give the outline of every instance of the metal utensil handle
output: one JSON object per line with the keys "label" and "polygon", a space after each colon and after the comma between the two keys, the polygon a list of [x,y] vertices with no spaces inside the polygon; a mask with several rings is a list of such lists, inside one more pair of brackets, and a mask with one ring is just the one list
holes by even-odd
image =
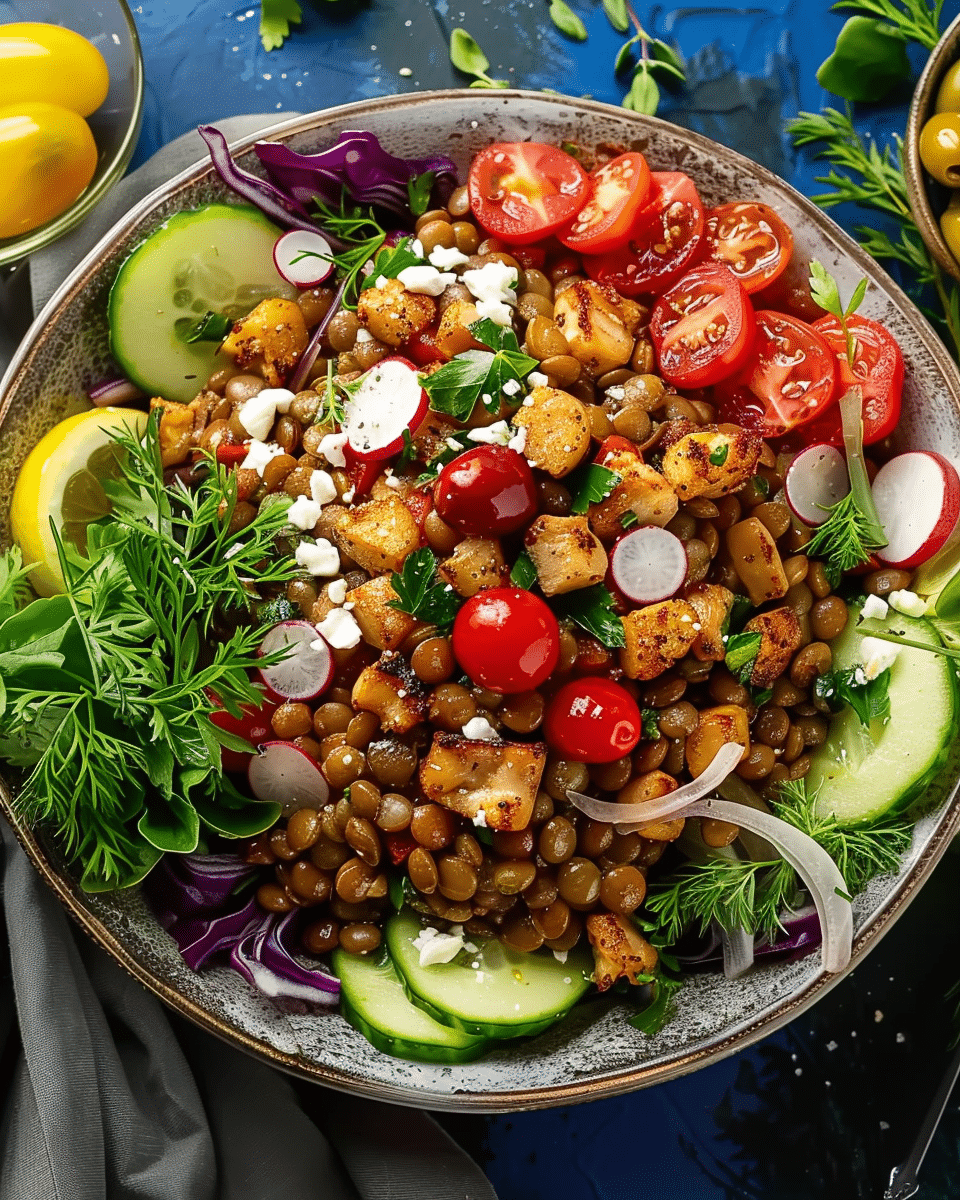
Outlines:
{"label": "metal utensil handle", "polygon": [[919,1130],[908,1157],[891,1171],[890,1182],[884,1194],[884,1200],[906,1200],[916,1194],[919,1188],[918,1175],[924,1159],[934,1136],[960,1073],[960,1046],[958,1046],[944,1073]]}

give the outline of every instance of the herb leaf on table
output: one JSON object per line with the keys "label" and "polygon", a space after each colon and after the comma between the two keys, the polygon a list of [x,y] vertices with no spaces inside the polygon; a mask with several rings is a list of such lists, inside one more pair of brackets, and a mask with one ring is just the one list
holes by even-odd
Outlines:
{"label": "herb leaf on table", "polygon": [[493,88],[506,88],[511,85],[506,81],[492,78],[486,73],[491,64],[474,38],[463,27],[454,27],[451,32],[449,54],[452,65],[461,72],[475,77],[470,87]]}
{"label": "herb leaf on table", "polygon": [[261,10],[259,26],[259,34],[264,50],[269,51],[280,48],[291,32],[290,25],[301,23],[302,13],[298,0],[261,0]]}

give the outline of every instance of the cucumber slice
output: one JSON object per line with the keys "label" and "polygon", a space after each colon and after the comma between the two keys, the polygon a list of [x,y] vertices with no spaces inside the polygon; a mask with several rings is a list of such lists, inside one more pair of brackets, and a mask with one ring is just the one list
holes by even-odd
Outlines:
{"label": "cucumber slice", "polygon": [[540,1033],[562,1017],[592,984],[593,956],[584,946],[571,950],[564,964],[545,951],[528,954],[512,951],[494,939],[485,940],[476,953],[462,954],[450,963],[421,967],[415,941],[426,923],[408,909],[387,920],[385,931],[387,947],[411,1001],[442,1024],[468,1033],[495,1038],[512,1038]]}
{"label": "cucumber slice", "polygon": [[[953,661],[935,653],[903,647],[891,668],[889,689],[890,717],[885,724],[876,721],[868,731],[849,707],[833,718],[826,742],[814,753],[806,786],[817,795],[817,812],[836,815],[842,825],[860,825],[903,810],[920,797],[945,764],[954,732],[957,710],[957,677]],[[851,606],[847,628],[832,644],[834,667],[848,668],[862,662],[861,642],[874,628],[901,632],[909,639],[939,645],[941,640],[930,622],[893,613],[883,625],[870,621],[865,628],[856,628],[860,608]]]}
{"label": "cucumber slice", "polygon": [[379,1050],[394,1057],[426,1062],[463,1063],[473,1061],[488,1047],[487,1039],[468,1034],[441,1024],[410,1002],[390,958],[385,955],[380,959],[350,954],[338,949],[332,954],[333,968],[341,982],[341,1011],[343,1016]]}
{"label": "cucumber slice", "polygon": [[212,205],[175,214],[132,252],[122,264],[110,292],[108,311],[111,352],[128,377],[149,395],[188,403],[198,392],[214,368],[217,342],[185,343],[182,332],[210,310],[236,320],[248,314],[263,298],[295,295],[297,291],[278,274],[273,259],[273,246],[282,231],[252,206]]}

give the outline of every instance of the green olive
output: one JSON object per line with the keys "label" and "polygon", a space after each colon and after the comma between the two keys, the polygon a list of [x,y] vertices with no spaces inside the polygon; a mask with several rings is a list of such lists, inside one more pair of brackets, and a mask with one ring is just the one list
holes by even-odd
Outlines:
{"label": "green olive", "polygon": [[943,237],[954,257],[960,262],[960,193],[954,193],[949,205],[940,218],[940,226]]}
{"label": "green olive", "polygon": [[922,128],[919,140],[919,154],[924,167],[937,181],[949,187],[960,187],[960,113],[940,113],[930,118]]}
{"label": "green olive", "polygon": [[938,114],[950,112],[960,112],[960,60],[949,68],[944,75],[938,90],[934,112]]}

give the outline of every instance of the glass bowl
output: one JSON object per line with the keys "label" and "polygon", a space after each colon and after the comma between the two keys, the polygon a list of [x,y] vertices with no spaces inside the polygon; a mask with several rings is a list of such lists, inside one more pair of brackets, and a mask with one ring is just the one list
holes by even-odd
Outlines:
{"label": "glass bowl", "polygon": [[17,237],[0,239],[0,266],[15,262],[49,244],[77,225],[122,177],[132,156],[140,130],[143,102],[143,71],[140,44],[131,12],[124,0],[0,0],[0,26],[13,22],[39,22],[64,26],[82,35],[95,45],[106,61],[110,78],[109,91],[103,104],[88,119],[98,150],[98,161],[92,180],[78,198],[62,213],[48,222]]}

